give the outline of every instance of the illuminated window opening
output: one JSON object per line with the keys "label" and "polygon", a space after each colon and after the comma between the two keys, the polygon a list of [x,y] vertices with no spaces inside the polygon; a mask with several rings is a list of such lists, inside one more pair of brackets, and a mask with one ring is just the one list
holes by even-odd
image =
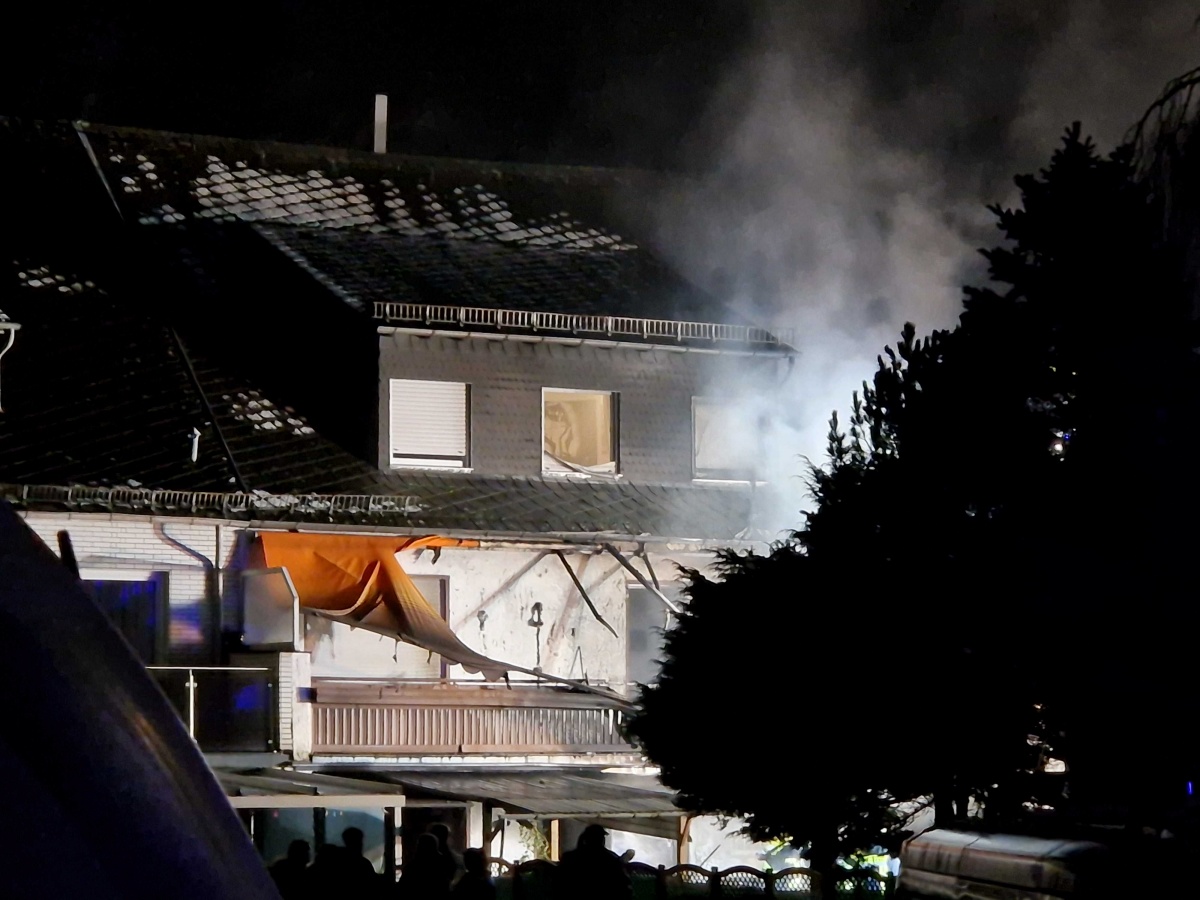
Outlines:
{"label": "illuminated window opening", "polygon": [[607,392],[544,388],[543,393],[543,471],[557,473],[598,474],[614,475],[619,471],[617,413],[617,394]]}
{"label": "illuminated window opening", "polygon": [[754,450],[758,442],[758,435],[747,430],[744,416],[734,404],[694,396],[692,406],[693,418],[693,472],[696,479],[753,481],[756,466]]}

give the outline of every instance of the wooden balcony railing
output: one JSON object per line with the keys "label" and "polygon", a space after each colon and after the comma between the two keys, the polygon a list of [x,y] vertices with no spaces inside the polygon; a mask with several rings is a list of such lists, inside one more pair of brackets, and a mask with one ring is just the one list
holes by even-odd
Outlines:
{"label": "wooden balcony railing", "polygon": [[407,685],[402,683],[317,681],[313,712],[313,754],[411,755],[549,755],[595,753],[625,754],[635,752],[621,734],[621,709],[599,697],[533,687],[501,688],[459,685]]}

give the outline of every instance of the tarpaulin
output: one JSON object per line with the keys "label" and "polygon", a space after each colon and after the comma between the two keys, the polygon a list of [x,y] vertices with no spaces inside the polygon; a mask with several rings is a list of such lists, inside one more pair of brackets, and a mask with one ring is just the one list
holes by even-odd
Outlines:
{"label": "tarpaulin", "polygon": [[413,583],[395,557],[400,551],[433,548],[477,546],[477,542],[435,537],[371,537],[325,534],[260,532],[260,539],[267,567],[287,567],[301,607],[331,618],[385,633],[428,650],[490,680],[501,679],[511,667],[480,654],[463,644]]}

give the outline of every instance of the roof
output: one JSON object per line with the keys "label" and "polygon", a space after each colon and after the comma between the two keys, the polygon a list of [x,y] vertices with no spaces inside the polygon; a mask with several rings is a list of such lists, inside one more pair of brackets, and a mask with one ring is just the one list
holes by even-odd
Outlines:
{"label": "roof", "polygon": [[627,540],[691,542],[709,546],[757,540],[751,529],[753,507],[751,490],[741,488],[578,483],[551,479],[431,475],[428,481],[396,477],[396,486],[409,489],[407,493],[339,493],[199,491],[134,487],[54,485],[32,481],[0,483],[0,497],[21,508],[203,517],[263,523],[279,522],[381,528],[396,532],[478,536],[496,539]]}
{"label": "roof", "polygon": [[[279,364],[293,346],[269,333],[273,309],[289,310],[310,339],[322,339],[328,315],[315,330],[310,323],[328,306],[352,327],[362,318],[271,245],[297,246],[348,281],[383,242],[373,264],[386,269],[407,254],[443,254],[462,283],[495,269],[494,258],[517,250],[425,234],[420,252],[410,249],[415,236],[396,227],[384,233],[347,230],[356,207],[320,207],[330,232],[271,224],[254,233],[232,206],[206,224],[198,196],[189,209],[176,195],[221,153],[243,161],[247,145],[90,128],[91,150],[102,160],[126,221],[149,218],[134,242],[116,221],[113,205],[74,130],[45,126],[26,131],[0,119],[0,155],[29,178],[7,180],[0,189],[9,208],[28,211],[27,227],[5,233],[11,263],[0,274],[0,307],[23,328],[1,364],[6,412],[0,414],[0,481],[8,498],[29,508],[86,509],[515,534],[599,534],[712,541],[733,540],[748,526],[752,495],[746,488],[497,477],[458,473],[384,473],[362,460],[370,455],[321,414],[292,371],[281,377]],[[345,175],[346,161],[322,150],[254,146],[255,173],[308,166],[331,197],[366,175]],[[581,283],[593,277],[619,291],[621,268],[601,277],[614,262],[526,243],[529,272],[549,290],[576,265]],[[384,171],[452,186],[477,168],[449,162],[452,180],[410,160],[353,160],[353,172],[374,172],[380,190]],[[581,179],[594,207],[596,172],[497,172],[505,184],[525,185],[527,195],[549,204],[530,184],[556,187]],[[332,366],[376,364],[361,350],[377,340],[371,327],[363,331],[364,342],[322,354]],[[352,403],[355,428],[374,416],[374,396],[324,398],[325,409]],[[514,302],[519,283],[489,276],[473,298],[509,291],[498,302]],[[424,291],[433,275],[415,264],[411,279]],[[632,249],[603,250],[632,260]],[[191,215],[183,226],[165,217]],[[549,263],[528,262],[552,253]]]}
{"label": "roof", "polygon": [[[369,313],[376,302],[399,302],[590,315],[604,315],[693,320],[713,314],[713,301],[674,275],[654,257],[635,248],[622,249],[566,250],[540,245],[509,245],[497,240],[469,240],[436,235],[265,225],[259,227],[273,242],[354,305]],[[722,318],[734,318],[726,310]]]}
{"label": "roof", "polygon": [[589,816],[682,816],[685,812],[673,803],[673,793],[651,777],[640,777],[641,786],[633,786],[628,779],[615,779],[599,773],[565,773],[550,771],[521,773],[437,772],[388,772],[388,780],[400,783],[410,789],[454,799],[485,799],[498,803],[509,813],[523,811],[529,815],[547,819]]}
{"label": "roof", "polygon": [[181,225],[202,222],[253,222],[281,250],[352,306],[370,314],[375,303],[398,302],[745,325],[732,309],[680,277],[653,253],[646,232],[654,220],[647,205],[668,181],[662,176],[641,172],[422,158],[87,125],[80,132],[126,221],[147,225]]}
{"label": "roof", "polygon": [[408,800],[489,801],[502,808],[507,818],[574,819],[600,823],[611,829],[627,830],[673,839],[678,835],[676,819],[687,814],[673,803],[673,793],[651,776],[615,776],[587,770],[566,772],[545,769],[517,772],[408,771],[381,768],[353,769],[338,767],[337,774],[281,768],[237,770],[219,769],[215,773],[234,805],[244,807],[310,807],[373,808],[404,805]]}

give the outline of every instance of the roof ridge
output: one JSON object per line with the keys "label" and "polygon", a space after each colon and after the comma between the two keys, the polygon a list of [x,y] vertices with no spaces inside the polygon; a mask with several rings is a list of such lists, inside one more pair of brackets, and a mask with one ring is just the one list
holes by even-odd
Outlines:
{"label": "roof ridge", "polygon": [[397,153],[377,153],[361,149],[253,138],[170,131],[137,126],[115,125],[77,120],[37,120],[34,125],[55,124],[77,127],[87,132],[121,138],[133,137],[187,142],[197,145],[236,145],[274,153],[316,156],[335,162],[365,164],[372,168],[396,169],[416,166],[449,167],[458,166],[514,175],[566,175],[615,178],[622,176],[668,182],[691,180],[683,173],[640,168],[498,161],[475,158]]}

